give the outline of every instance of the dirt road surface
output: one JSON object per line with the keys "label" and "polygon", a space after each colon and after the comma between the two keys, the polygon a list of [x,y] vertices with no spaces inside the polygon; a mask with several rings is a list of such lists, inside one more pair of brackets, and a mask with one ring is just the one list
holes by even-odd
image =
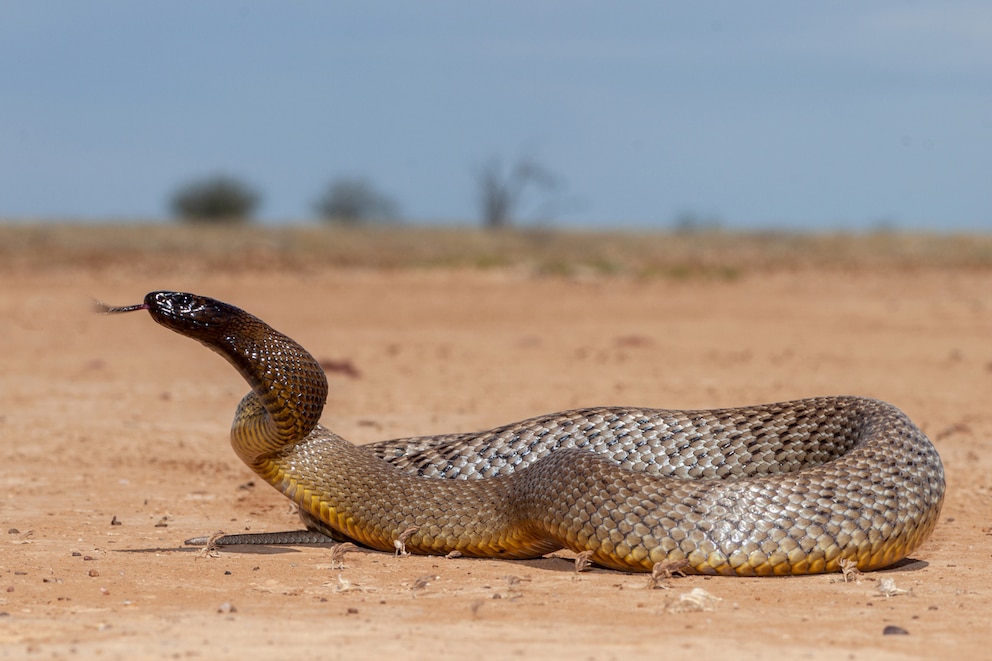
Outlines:
{"label": "dirt road surface", "polygon": [[[127,659],[368,658],[373,659],[570,658],[745,658],[872,659],[988,657],[992,638],[992,270],[950,266],[774,269],[718,277],[635,277],[601,274],[539,276],[519,268],[199,268],[189,262],[61,262],[56,253],[42,266],[37,259],[0,268],[0,448],[0,658]],[[578,574],[565,551],[534,562],[406,557],[359,550],[336,562],[329,547],[234,548],[210,556],[182,545],[184,538],[219,531],[273,531],[299,527],[287,500],[238,462],[226,439],[234,408],[247,388],[232,368],[205,348],[155,325],[145,313],[110,317],[92,313],[92,296],[113,304],[138,303],[146,292],[161,289],[196,291],[242,306],[298,340],[328,366],[331,392],[322,423],[355,442],[485,428],[552,411],[591,405],[630,405],[675,408],[725,407],[832,394],[861,394],[889,401],[906,411],[934,441],[946,466],[948,493],[934,536],[901,567],[845,582],[837,575],[768,579],[677,577],[652,588],[647,576],[596,569]]]}

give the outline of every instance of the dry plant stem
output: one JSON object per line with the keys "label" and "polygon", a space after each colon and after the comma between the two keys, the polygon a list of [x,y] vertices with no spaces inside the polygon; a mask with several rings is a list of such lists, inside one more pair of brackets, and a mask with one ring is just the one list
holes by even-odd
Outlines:
{"label": "dry plant stem", "polygon": [[689,564],[683,560],[669,560],[656,563],[652,569],[651,576],[648,582],[649,589],[670,589],[667,583],[674,575],[685,576],[685,570],[689,568]]}
{"label": "dry plant stem", "polygon": [[841,560],[840,566],[842,571],[843,579],[845,583],[850,581],[859,582],[862,575],[855,562],[848,559]]}
{"label": "dry plant stem", "polygon": [[574,561],[574,573],[578,574],[582,572],[587,571],[592,567],[592,557],[594,553],[593,551],[584,551],[577,554]]}
{"label": "dry plant stem", "polygon": [[395,556],[403,556],[410,555],[406,548],[406,543],[409,538],[419,530],[419,526],[413,526],[404,530],[393,543],[395,548]]}
{"label": "dry plant stem", "polygon": [[344,569],[344,558],[347,553],[358,550],[358,548],[355,544],[348,542],[343,542],[336,545],[331,549],[330,559],[332,567]]}
{"label": "dry plant stem", "polygon": [[903,594],[912,594],[912,590],[908,589],[904,589],[897,587],[893,578],[885,576],[881,578],[877,586],[878,593],[887,598]]}

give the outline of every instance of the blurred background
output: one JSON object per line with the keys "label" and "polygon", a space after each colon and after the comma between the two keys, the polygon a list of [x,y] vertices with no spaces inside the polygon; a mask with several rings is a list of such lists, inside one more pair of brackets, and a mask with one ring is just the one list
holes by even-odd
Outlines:
{"label": "blurred background", "polygon": [[251,218],[259,224],[302,224],[325,218],[347,223],[390,221],[416,225],[820,231],[907,230],[970,232],[992,230],[992,5],[981,2],[631,2],[620,5],[586,2],[258,2],[243,0],[152,2],[4,1],[0,10],[0,220],[166,222],[173,218]]}

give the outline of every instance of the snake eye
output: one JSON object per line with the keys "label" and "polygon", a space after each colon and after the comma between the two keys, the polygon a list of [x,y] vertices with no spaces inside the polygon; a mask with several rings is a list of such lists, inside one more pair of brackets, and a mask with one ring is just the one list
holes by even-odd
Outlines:
{"label": "snake eye", "polygon": [[230,320],[235,310],[226,304],[211,298],[190,293],[163,291],[149,293],[145,298],[145,303],[154,318],[160,322],[179,330],[183,328],[191,329],[195,327],[205,328],[218,326]]}
{"label": "snake eye", "polygon": [[175,312],[185,317],[202,322],[209,322],[211,315],[211,304],[216,302],[210,299],[192,294],[184,293],[177,293],[173,301],[173,305]]}

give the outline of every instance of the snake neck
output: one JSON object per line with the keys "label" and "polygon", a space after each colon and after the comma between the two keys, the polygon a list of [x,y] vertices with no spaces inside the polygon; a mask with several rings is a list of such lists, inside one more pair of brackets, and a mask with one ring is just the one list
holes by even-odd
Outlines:
{"label": "snake neck", "polygon": [[241,332],[224,334],[221,338],[202,342],[226,358],[241,373],[253,390],[240,401],[232,426],[231,442],[236,454],[248,465],[255,468],[268,456],[304,439],[317,425],[327,396],[328,386],[324,371],[310,353],[290,338],[276,331],[259,320],[247,314]]}
{"label": "snake neck", "polygon": [[196,340],[221,355],[241,373],[253,390],[238,407],[232,429],[232,445],[241,459],[254,469],[268,455],[303,440],[317,426],[328,392],[326,376],[318,362],[298,343],[242,309],[212,298],[184,292],[158,291],[147,294],[143,304],[121,310],[146,309],[156,322],[182,335]]}

